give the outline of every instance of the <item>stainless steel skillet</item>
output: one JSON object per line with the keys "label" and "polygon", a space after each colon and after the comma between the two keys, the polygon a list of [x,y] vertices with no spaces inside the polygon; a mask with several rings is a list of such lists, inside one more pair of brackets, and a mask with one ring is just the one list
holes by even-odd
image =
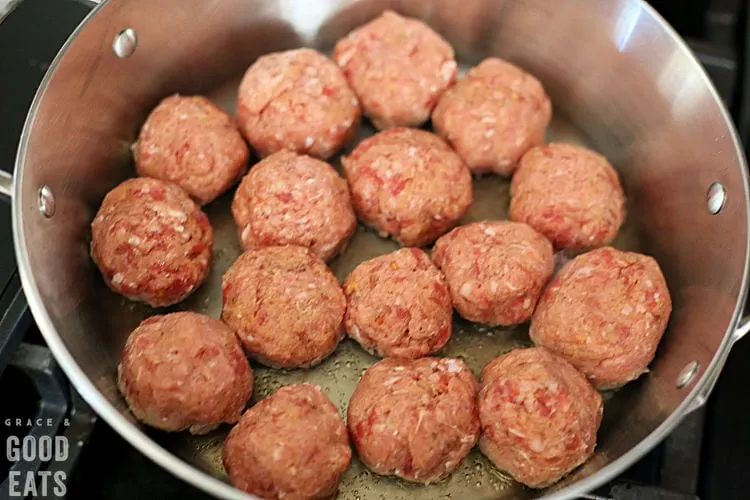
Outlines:
{"label": "stainless steel skillet", "polygon": [[[19,151],[13,186],[3,181],[3,190],[12,195],[15,247],[24,288],[35,319],[61,366],[94,409],[129,442],[177,476],[221,498],[247,498],[229,486],[218,462],[222,432],[203,438],[157,433],[136,425],[114,387],[114,371],[126,334],[144,317],[156,311],[124,301],[106,289],[88,255],[89,224],[105,192],[133,173],[129,148],[150,108],[169,93],[205,93],[231,111],[238,78],[259,54],[306,45],[328,52],[337,38],[388,8],[423,19],[452,42],[463,65],[471,65],[492,54],[507,58],[539,77],[552,97],[555,117],[550,137],[586,143],[607,155],[620,171],[628,198],[628,219],[616,246],[654,255],[664,269],[675,303],[671,322],[649,374],[608,397],[596,456],[554,488],[537,492],[522,488],[494,470],[475,451],[448,480],[425,488],[369,475],[356,460],[343,479],[340,498],[480,498],[575,497],[618,474],[662,439],[688,413],[704,403],[732,346],[750,327],[741,317],[746,293],[748,268],[748,182],[745,161],[731,122],[704,72],[675,33],[641,0],[388,0],[110,0],[97,7],[70,39],[48,71],[30,112]],[[321,366],[312,371],[276,372],[258,367],[256,400],[285,383],[304,379],[318,382],[342,410],[362,370],[374,361],[348,340]],[[221,305],[219,276],[241,251],[228,207],[231,193],[206,208],[216,231],[215,262],[209,281],[181,307],[217,316]],[[443,354],[463,356],[476,372],[493,356],[529,342],[524,328],[485,330],[457,321],[456,334]],[[466,220],[505,216],[508,182],[492,176],[475,182],[477,200]],[[347,253],[332,265],[340,279],[360,261],[395,247],[360,227]],[[363,125],[361,136],[373,132]]]}

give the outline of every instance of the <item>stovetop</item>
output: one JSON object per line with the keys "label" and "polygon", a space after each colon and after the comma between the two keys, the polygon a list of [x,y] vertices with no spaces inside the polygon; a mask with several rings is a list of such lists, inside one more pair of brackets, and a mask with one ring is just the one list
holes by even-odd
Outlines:
{"label": "stovetop", "polygon": [[[209,496],[184,483],[143,456],[95,416],[66,380],[50,355],[24,304],[13,255],[9,205],[0,199],[0,400],[8,402],[0,407],[0,442],[5,443],[10,435],[22,436],[28,432],[42,432],[27,418],[43,414],[47,431],[55,427],[55,434],[65,436],[70,448],[65,461],[39,467],[53,474],[65,473],[65,496],[49,488],[48,497],[75,499],[89,497],[117,500],[140,498],[207,500]],[[706,407],[691,414],[662,444],[610,484],[584,498],[595,499],[641,500],[730,499],[746,497],[750,487],[750,425],[746,424],[750,401],[744,389],[750,373],[750,340],[736,344]],[[94,4],[85,0],[22,0],[3,21],[3,6],[9,0],[0,0],[0,169],[12,170],[21,129],[35,92],[55,53]],[[687,41],[701,60],[731,112],[744,143],[750,145],[750,38],[747,34],[749,8],[744,0],[654,0],[650,1]],[[13,463],[7,455],[0,469],[0,486]],[[0,500],[8,496],[7,486],[0,493]],[[40,404],[39,393],[46,397]]]}

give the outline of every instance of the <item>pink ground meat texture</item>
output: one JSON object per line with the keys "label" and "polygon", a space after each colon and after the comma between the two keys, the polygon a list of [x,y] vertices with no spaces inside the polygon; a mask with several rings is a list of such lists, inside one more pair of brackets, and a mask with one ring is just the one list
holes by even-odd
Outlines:
{"label": "pink ground meat texture", "polygon": [[333,352],[344,333],[343,322],[346,305],[345,297],[337,280],[330,270],[306,248],[295,246],[273,247],[255,247],[244,252],[225,273],[222,280],[223,302],[222,318],[237,334],[252,357],[269,366],[279,368],[311,367]]}
{"label": "pink ground meat texture", "polygon": [[324,260],[329,260],[343,249],[357,226],[347,183],[330,165],[318,159],[288,151],[280,151],[269,156],[254,166],[241,183],[233,200],[232,211],[239,230],[240,239],[244,247],[282,245],[291,244],[310,248],[315,255]]}
{"label": "pink ground meat texture", "polygon": [[344,284],[344,291],[347,298],[347,308],[345,323],[347,332],[369,352],[383,357],[416,358],[437,352],[447,343],[451,336],[452,306],[445,279],[424,251],[413,248],[404,248],[390,254],[381,256],[362,263],[348,276]]}
{"label": "pink ground meat texture", "polygon": [[435,108],[432,117],[432,122],[436,132],[454,148],[474,173],[492,172],[503,175],[510,175],[514,170],[520,158],[528,149],[541,143],[551,118],[551,103],[543,87],[538,80],[518,67],[496,58],[490,58],[473,68],[454,86],[445,92]]}
{"label": "pink ground meat texture", "polygon": [[188,429],[193,434],[205,434],[223,423],[236,423],[252,393],[253,375],[240,343],[232,331],[219,320],[191,312],[178,312],[165,315],[153,316],[143,321],[128,337],[118,369],[118,385],[134,416],[146,424],[161,430],[174,432]]}
{"label": "pink ground meat texture", "polygon": [[499,468],[511,474],[517,481],[534,488],[542,488],[554,483],[588,459],[594,450],[603,412],[602,397],[572,365],[542,348],[515,350],[490,362],[483,371],[478,403],[482,432],[479,443],[481,451]]}
{"label": "pink ground meat texture", "polygon": [[332,61],[312,49],[303,48],[282,52],[272,53],[261,57],[248,69],[239,88],[237,111],[237,120],[243,133],[257,153],[262,157],[283,149],[311,155],[326,160],[342,147],[354,134],[360,119],[359,103],[341,71]]}
{"label": "pink ground meat texture", "polygon": [[174,182],[182,188],[200,205],[210,202],[230,188],[247,171],[249,150],[231,117],[204,97],[173,95],[163,100],[149,115],[140,132],[139,138],[134,147],[134,154],[136,169],[139,175]]}
{"label": "pink ground meat texture", "polygon": [[603,156],[588,149],[571,144],[554,143],[534,148],[525,154],[511,182],[511,199],[509,211],[509,219],[527,223],[549,238],[557,248],[587,249],[607,245],[613,241],[625,218],[625,198],[617,172]]}
{"label": "pink ground meat texture", "polygon": [[381,16],[350,33],[336,44],[333,57],[343,71],[363,106],[364,112],[379,130],[395,126],[419,126],[427,121],[438,99],[448,87],[454,83],[458,71],[452,47],[439,35],[421,21],[403,17],[391,11],[386,11]]}
{"label": "pink ground meat texture", "polygon": [[607,389],[617,387],[637,378],[646,371],[666,328],[672,307],[670,295],[665,279],[657,262],[651,257],[632,252],[624,252],[608,246],[578,256],[566,264],[550,283],[540,300],[531,322],[530,335],[535,344],[545,347],[566,359],[589,378],[598,389]]}
{"label": "pink ground meat texture", "polygon": [[389,235],[406,246],[420,247],[429,244],[454,226],[470,207],[472,200],[472,185],[470,173],[461,160],[439,137],[421,130],[402,128],[392,128],[362,141],[348,157],[342,157],[342,166],[351,190],[355,210],[364,223],[374,228],[383,236]]}
{"label": "pink ground meat texture", "polygon": [[175,184],[148,178],[135,178],[123,182],[106,195],[91,225],[91,254],[108,286],[116,292],[132,300],[144,302],[156,307],[173,305],[185,299],[202,284],[208,273],[212,259],[213,231],[205,213]]}
{"label": "pink ground meat texture", "polygon": [[433,249],[432,258],[445,274],[454,305],[459,314],[470,321],[493,325],[512,325],[524,322],[530,318],[544,287],[552,275],[554,268],[554,257],[551,243],[543,236],[526,224],[504,221],[482,221],[458,227],[438,240]]}
{"label": "pink ground meat texture", "polygon": [[262,498],[300,500],[333,498],[337,491],[340,478],[350,463],[351,453],[345,425],[336,408],[317,386],[303,383],[283,387],[248,410],[229,434],[224,444],[223,461],[233,485],[239,489]]}
{"label": "pink ground meat texture", "polygon": [[475,403],[478,387],[473,375],[462,361],[456,359],[428,357],[414,360],[385,359],[371,366],[365,373],[355,390],[349,403],[347,420],[350,434],[362,462],[375,473],[396,476],[409,481],[424,483],[435,482],[449,475],[474,446],[479,434],[479,421]]}

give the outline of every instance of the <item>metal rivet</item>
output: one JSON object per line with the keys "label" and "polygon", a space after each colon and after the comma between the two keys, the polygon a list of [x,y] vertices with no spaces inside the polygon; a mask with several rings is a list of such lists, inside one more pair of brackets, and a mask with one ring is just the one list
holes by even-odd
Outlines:
{"label": "metal rivet", "polygon": [[713,182],[709,187],[707,194],[707,208],[710,214],[718,214],[722,209],[726,201],[726,190],[723,184],[719,182]]}
{"label": "metal rivet", "polygon": [[683,368],[678,376],[677,381],[677,388],[681,389],[685,387],[690,384],[699,371],[700,363],[694,360],[689,363]]}
{"label": "metal rivet", "polygon": [[49,186],[43,185],[39,190],[39,208],[42,214],[49,218],[53,216],[56,209],[56,205],[55,198]]}
{"label": "metal rivet", "polygon": [[131,28],[127,28],[118,33],[115,38],[112,45],[115,55],[120,58],[126,58],[133,54],[137,46],[138,42],[137,34],[135,30]]}

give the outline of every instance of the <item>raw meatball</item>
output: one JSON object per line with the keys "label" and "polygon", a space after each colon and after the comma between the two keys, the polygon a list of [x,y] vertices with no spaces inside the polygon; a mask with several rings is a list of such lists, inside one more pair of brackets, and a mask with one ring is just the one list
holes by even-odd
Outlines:
{"label": "raw meatball", "polygon": [[588,149],[570,144],[554,143],[532,149],[525,154],[511,182],[511,199],[509,213],[510,219],[527,223],[549,238],[557,248],[587,249],[609,244],[616,236],[625,218],[625,198],[617,172],[604,157]]}
{"label": "raw meatball", "polygon": [[378,230],[382,236],[390,235],[404,245],[417,247],[427,245],[454,226],[468,209],[472,201],[472,186],[470,173],[458,156],[437,136],[421,130],[402,128],[392,128],[362,141],[348,157],[342,157],[342,166],[351,190],[355,210],[364,223]]}
{"label": "raw meatball", "polygon": [[596,387],[602,390],[617,387],[637,378],[647,370],[666,327],[672,308],[670,295],[665,279],[657,262],[651,257],[632,252],[624,252],[608,246],[578,256],[566,264],[550,283],[540,300],[531,322],[530,335],[535,344],[543,346],[565,358],[589,378]]}
{"label": "raw meatball", "polygon": [[246,72],[239,88],[237,108],[237,119],[241,129],[253,148],[261,157],[285,149],[307,154],[324,159],[330,158],[353,135],[360,121],[360,107],[354,92],[350,89],[342,72],[332,61],[312,49],[303,48],[268,54],[259,58]]}
{"label": "raw meatball", "polygon": [[475,403],[478,387],[473,375],[461,360],[446,358],[423,358],[415,360],[402,360],[387,358],[371,366],[366,372],[353,393],[348,409],[348,427],[360,459],[368,468],[379,474],[394,475],[409,481],[424,483],[435,482],[449,475],[474,446],[479,434],[479,420]]}
{"label": "raw meatball", "polygon": [[175,184],[149,178],[136,178],[124,181],[108,193],[91,225],[92,238],[91,255],[100,270],[107,285],[116,292],[132,300],[144,302],[154,307],[173,305],[183,300],[202,284],[208,273],[212,259],[213,231],[206,214]]}
{"label": "raw meatball", "polygon": [[174,432],[188,429],[191,434],[204,434],[224,423],[234,423],[239,420],[246,403],[250,399],[253,386],[253,375],[240,343],[232,331],[222,321],[192,312],[178,312],[146,318],[128,337],[118,369],[118,386],[134,416],[144,423],[161,430]]}
{"label": "raw meatball", "polygon": [[434,265],[427,254],[421,250],[413,248],[404,248],[390,254],[381,256],[362,263],[348,276],[344,284],[344,290],[348,304],[345,320],[346,331],[369,352],[383,357],[418,358],[438,351],[447,343],[451,335],[452,305],[443,275]]}
{"label": "raw meatball", "polygon": [[493,360],[484,368],[478,402],[482,431],[479,443],[481,451],[499,468],[508,472],[518,481],[533,488],[541,488],[554,483],[588,459],[594,451],[598,429],[602,420],[603,405],[601,396],[572,365],[542,348],[515,349]]}
{"label": "raw meatball", "polygon": [[315,255],[324,260],[329,260],[343,249],[356,226],[356,221],[347,184],[330,165],[320,160],[288,151],[279,151],[256,164],[240,184],[233,201],[232,211],[239,230],[240,239],[244,247],[282,245],[291,244],[310,248]]}
{"label": "raw meatball", "polygon": [[474,173],[492,172],[503,175],[511,175],[521,157],[528,149],[541,143],[551,118],[551,103],[540,82],[535,78],[519,68],[499,59],[489,58],[469,71],[457,84],[446,92],[438,103],[432,116],[432,122],[435,129],[458,153]]}
{"label": "raw meatball", "polygon": [[350,33],[336,44],[333,56],[361,101],[365,113],[379,130],[394,126],[412,126],[417,127],[426,122],[439,97],[456,80],[457,68],[452,47],[440,36],[421,21],[403,17],[391,11],[386,11],[381,16]]}
{"label": "raw meatball", "polygon": [[466,320],[492,325],[512,325],[524,322],[530,318],[544,287],[552,275],[554,268],[554,257],[551,243],[543,236],[526,224],[504,221],[483,221],[460,226],[438,240],[433,249],[432,258],[445,274],[455,308]]}
{"label": "raw meatball", "polygon": [[212,201],[231,187],[247,170],[249,150],[231,117],[204,97],[174,95],[163,100],[149,115],[140,132],[140,136],[134,147],[135,166],[139,175],[174,182],[182,188],[198,203],[202,205]]}
{"label": "raw meatball", "polygon": [[224,274],[222,282],[223,302],[222,319],[235,330],[246,348],[254,358],[269,366],[279,368],[310,367],[333,352],[344,333],[343,320],[346,304],[345,297],[337,280],[330,270],[306,248],[294,246],[252,248],[243,253]]}
{"label": "raw meatball", "polygon": [[223,462],[233,485],[239,489],[262,498],[302,500],[332,498],[337,492],[340,477],[350,464],[351,453],[345,425],[336,408],[318,386],[302,383],[283,387],[245,412],[238,425],[233,428],[226,439],[223,451]]}

